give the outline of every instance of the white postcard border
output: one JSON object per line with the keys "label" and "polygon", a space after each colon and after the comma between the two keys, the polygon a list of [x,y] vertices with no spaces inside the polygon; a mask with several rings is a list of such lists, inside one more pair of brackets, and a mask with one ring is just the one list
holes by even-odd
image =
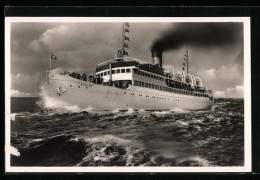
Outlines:
{"label": "white postcard border", "polygon": [[[6,17],[5,20],[5,144],[6,148],[5,157],[5,168],[6,172],[252,172],[252,156],[251,151],[252,147],[251,142],[251,50],[250,21],[250,17],[134,17],[136,18],[130,17]],[[221,167],[20,167],[10,166],[10,153],[8,150],[11,146],[10,139],[11,132],[10,121],[11,123],[10,114],[10,93],[11,89],[10,87],[11,83],[10,72],[10,39],[11,37],[10,30],[12,22],[65,22],[69,23],[84,22],[153,22],[244,22],[244,113],[245,111],[244,118],[244,166],[235,167],[231,166]]]}

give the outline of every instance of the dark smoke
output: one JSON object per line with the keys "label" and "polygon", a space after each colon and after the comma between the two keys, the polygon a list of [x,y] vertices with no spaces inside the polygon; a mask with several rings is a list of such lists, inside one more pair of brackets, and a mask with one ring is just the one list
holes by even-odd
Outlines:
{"label": "dark smoke", "polygon": [[178,48],[184,44],[200,46],[202,47],[219,46],[232,45],[238,42],[240,42],[243,37],[243,23],[231,22],[211,23],[213,22],[207,23],[192,23],[175,23],[171,29],[163,34],[161,37],[154,42],[151,49],[154,50],[159,50],[163,51]]}

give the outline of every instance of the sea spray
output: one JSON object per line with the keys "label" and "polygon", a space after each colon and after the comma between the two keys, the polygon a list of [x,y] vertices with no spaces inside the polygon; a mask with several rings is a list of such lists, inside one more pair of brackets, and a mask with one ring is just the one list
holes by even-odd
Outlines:
{"label": "sea spray", "polygon": [[76,105],[72,105],[68,104],[68,103],[56,98],[49,96],[48,90],[47,89],[47,85],[45,84],[41,86],[40,101],[37,102],[38,106],[41,106],[46,109],[50,109],[54,110],[58,112],[64,113],[67,112],[71,112],[75,113],[82,112],[87,111],[85,112],[90,112],[94,110],[93,107],[89,106],[86,108],[82,108]]}

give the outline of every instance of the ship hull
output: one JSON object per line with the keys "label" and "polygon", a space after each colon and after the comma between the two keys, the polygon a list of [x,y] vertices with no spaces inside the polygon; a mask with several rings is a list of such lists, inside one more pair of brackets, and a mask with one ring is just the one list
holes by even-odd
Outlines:
{"label": "ship hull", "polygon": [[108,86],[101,85],[76,79],[71,77],[68,75],[58,74],[53,72],[49,72],[47,76],[48,76],[48,92],[50,96],[67,104],[72,105],[76,105],[82,108],[90,108],[94,110],[127,110],[130,108],[137,110],[143,109],[146,110],[168,110],[172,109],[177,108],[188,110],[198,110],[209,109],[213,104],[213,100],[211,100],[207,97],[200,97],[180,94],[161,91],[135,86],[130,86],[126,89],[119,88]]}

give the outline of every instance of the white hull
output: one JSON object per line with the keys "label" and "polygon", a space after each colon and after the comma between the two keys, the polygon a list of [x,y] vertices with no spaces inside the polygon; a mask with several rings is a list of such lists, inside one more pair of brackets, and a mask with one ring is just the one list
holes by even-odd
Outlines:
{"label": "white hull", "polygon": [[[146,110],[167,110],[175,108],[185,109],[190,110],[198,110],[209,109],[213,104],[213,100],[211,100],[207,97],[201,97],[179,94],[162,91],[135,86],[129,86],[128,89],[123,89],[109,86],[105,86],[75,79],[67,75],[62,75],[50,71],[48,81],[49,86],[48,87],[49,95],[70,105],[76,105],[82,108],[87,108],[91,107],[95,110],[127,110],[130,108],[137,110],[143,109]],[[66,91],[59,95],[57,89],[60,87]]]}

